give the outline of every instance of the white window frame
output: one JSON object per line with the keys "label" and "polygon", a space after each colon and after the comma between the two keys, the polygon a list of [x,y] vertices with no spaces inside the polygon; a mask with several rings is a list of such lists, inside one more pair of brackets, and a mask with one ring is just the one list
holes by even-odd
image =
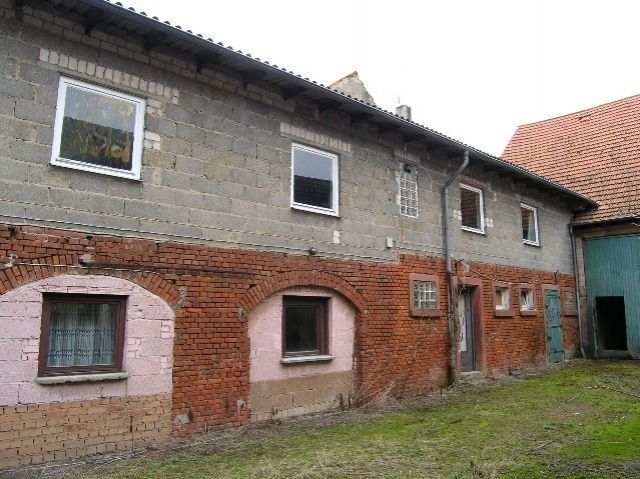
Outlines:
{"label": "white window frame", "polygon": [[[533,288],[527,287],[520,287],[520,299],[519,297],[520,304],[520,311],[535,311],[536,308],[535,303],[535,292]],[[530,307],[525,307],[526,305],[522,299],[523,293],[526,297],[530,295],[531,303]]]}
{"label": "white window frame", "polygon": [[[539,231],[538,216],[538,208],[523,203],[520,204],[521,209],[529,210],[533,212],[535,231],[535,241],[527,240],[523,238],[522,240],[524,244],[536,246],[540,245]],[[521,226],[520,231],[521,229],[521,237],[523,231],[522,218],[522,214],[520,214]]]}
{"label": "white window frame", "polygon": [[[338,155],[322,150],[296,143],[292,143],[291,158],[290,206],[294,209],[334,216],[339,216],[339,188]],[[295,163],[295,154],[296,150],[301,150],[310,152],[327,158],[332,161],[332,200],[333,208],[326,208],[294,202]]]}
{"label": "white window frame", "polygon": [[[52,152],[50,164],[63,167],[136,180],[140,180],[142,154],[144,135],[144,117],[146,109],[146,103],[144,99],[89,83],[61,76],[59,82]],[[132,155],[132,167],[130,171],[99,165],[92,164],[60,157],[61,140],[67,89],[70,85],[74,87],[122,100],[128,101],[136,104],[135,122]]]}
{"label": "white window frame", "polygon": [[[511,309],[511,292],[509,287],[505,286],[496,286],[494,289],[494,295],[499,289],[500,293],[500,298],[501,300],[499,304],[496,301],[495,308],[496,311],[507,311]],[[506,304],[504,303],[506,299]]]}
{"label": "white window frame", "polygon": [[[398,187],[398,198],[399,214],[406,217],[415,219],[419,218],[419,199],[418,176],[418,171],[417,166],[410,163],[400,162],[400,170],[397,175]],[[409,177],[412,184],[412,188],[415,188],[415,215],[414,214],[410,214],[406,211],[403,212],[402,201],[402,191],[409,189],[402,187],[405,175]],[[407,165],[410,168],[415,168],[415,171],[411,172],[406,171]],[[412,189],[410,193],[414,192]]]}
{"label": "white window frame", "polygon": [[[483,190],[460,182],[460,188],[477,193],[480,199],[479,203],[480,215],[480,222],[481,228],[479,229],[461,225],[462,230],[481,234],[485,234],[485,226],[484,203],[484,197]],[[461,203],[460,208],[461,216],[462,214],[462,205]]]}

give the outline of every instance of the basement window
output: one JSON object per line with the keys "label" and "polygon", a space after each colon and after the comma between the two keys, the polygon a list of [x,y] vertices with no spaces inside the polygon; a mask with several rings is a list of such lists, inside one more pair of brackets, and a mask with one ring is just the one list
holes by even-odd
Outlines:
{"label": "basement window", "polygon": [[537,208],[529,206],[525,204],[521,204],[522,235],[523,243],[536,246],[539,246],[539,234],[538,221]]}
{"label": "basement window", "polygon": [[300,357],[310,357],[328,354],[328,298],[318,297],[283,296],[283,358]]}
{"label": "basement window", "polygon": [[296,209],[338,216],[338,156],[334,154],[299,144],[292,144],[292,173],[291,206]]}
{"label": "basement window", "polygon": [[124,330],[127,298],[123,296],[112,296],[69,294],[46,294],[43,299],[43,307],[42,330],[39,357],[39,376],[121,371],[124,342]]}
{"label": "basement window", "polygon": [[460,207],[462,219],[462,229],[468,231],[484,234],[485,230],[484,225],[484,217],[483,190],[464,184],[460,184],[460,196],[461,202]]}
{"label": "basement window", "polygon": [[400,163],[400,170],[398,174],[398,184],[399,188],[398,201],[401,215],[416,218],[418,217],[419,207],[418,199],[417,166],[404,163]]}
{"label": "basement window", "polygon": [[132,179],[140,179],[141,162],[144,125],[145,101],[139,98],[77,80],[60,77],[51,161],[53,165]]}
{"label": "basement window", "polygon": [[494,313],[495,316],[513,316],[513,311],[511,303],[511,295],[510,286],[506,283],[496,283],[493,284],[493,291]]}
{"label": "basement window", "polygon": [[438,307],[438,289],[439,281],[437,275],[414,274],[410,274],[410,289],[411,315],[419,317],[439,317],[441,313]]}

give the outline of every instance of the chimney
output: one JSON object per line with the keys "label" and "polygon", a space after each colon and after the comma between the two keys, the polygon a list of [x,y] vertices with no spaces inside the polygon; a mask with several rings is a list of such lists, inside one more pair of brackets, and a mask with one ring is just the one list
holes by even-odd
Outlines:
{"label": "chimney", "polygon": [[411,107],[403,104],[396,107],[396,114],[407,120],[411,120]]}

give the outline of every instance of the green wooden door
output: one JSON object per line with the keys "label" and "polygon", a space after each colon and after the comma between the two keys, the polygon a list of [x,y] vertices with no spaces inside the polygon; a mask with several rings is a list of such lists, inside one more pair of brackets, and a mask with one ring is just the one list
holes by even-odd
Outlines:
{"label": "green wooden door", "polygon": [[558,291],[552,290],[545,290],[545,316],[547,324],[548,349],[549,359],[550,362],[558,362],[564,360],[564,354],[562,332],[562,326],[559,311],[559,295]]}
{"label": "green wooden door", "polygon": [[584,241],[584,253],[587,289],[588,311],[590,322],[591,344],[597,346],[596,357],[617,357],[620,351],[608,351],[606,345],[602,343],[602,336],[597,334],[600,327],[609,325],[611,311],[602,310],[597,318],[598,300],[604,298],[622,297],[624,302],[624,309],[620,323],[626,329],[625,333],[627,344],[624,353],[635,358],[640,358],[640,235],[634,234],[588,239]]}

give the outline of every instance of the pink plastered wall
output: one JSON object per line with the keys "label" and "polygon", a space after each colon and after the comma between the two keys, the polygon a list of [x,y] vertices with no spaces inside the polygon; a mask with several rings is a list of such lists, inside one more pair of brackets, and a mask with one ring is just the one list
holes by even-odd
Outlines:
{"label": "pink plastered wall", "polygon": [[[251,312],[249,320],[249,331],[251,351],[250,382],[277,380],[303,376],[353,370],[353,356],[355,325],[355,310],[343,297],[328,289],[296,287],[284,290],[267,298]],[[315,296],[329,297],[329,354],[335,357],[332,361],[295,364],[281,364],[282,352],[282,299],[284,295]]]}
{"label": "pink plastered wall", "polygon": [[[27,284],[0,296],[0,406],[40,403],[65,402],[108,397],[136,396],[166,393],[172,391],[172,372],[174,329],[174,314],[171,308],[161,299],[134,283],[114,277],[94,275],[61,275]],[[127,379],[86,383],[70,383],[54,385],[41,385],[34,382],[37,376],[43,293],[110,294],[128,296],[123,359],[123,371],[128,374]]]}

